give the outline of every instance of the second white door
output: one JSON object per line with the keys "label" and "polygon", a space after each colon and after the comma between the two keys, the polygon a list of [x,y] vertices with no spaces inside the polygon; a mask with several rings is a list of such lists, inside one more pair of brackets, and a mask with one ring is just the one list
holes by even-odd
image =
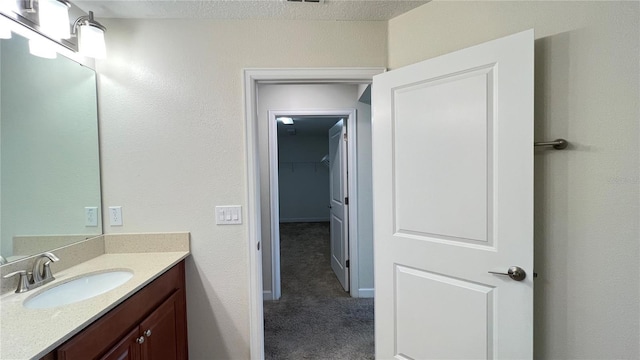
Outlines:
{"label": "second white door", "polygon": [[348,245],[348,227],[347,162],[346,139],[346,128],[342,119],[329,130],[329,150],[330,172],[330,224],[331,266],[341,284],[345,291],[349,291],[349,269],[347,265],[349,260]]}

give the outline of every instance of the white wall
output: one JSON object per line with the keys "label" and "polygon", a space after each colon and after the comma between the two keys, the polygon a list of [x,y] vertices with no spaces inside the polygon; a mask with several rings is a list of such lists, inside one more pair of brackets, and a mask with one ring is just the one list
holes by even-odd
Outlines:
{"label": "white wall", "polygon": [[[306,110],[351,109],[356,108],[357,114],[358,178],[357,182],[358,192],[358,201],[367,204],[371,204],[370,170],[371,144],[370,125],[371,117],[365,104],[358,103],[358,85],[258,85],[258,103],[260,167],[264,174],[261,179],[261,209],[263,256],[263,287],[266,292],[271,292],[272,271],[271,254],[269,193],[268,132],[268,120],[267,116],[269,110]],[[361,232],[359,240],[361,251],[357,257],[363,259],[358,268],[359,276],[364,276],[357,287],[368,289],[373,288],[372,220],[367,221],[371,208],[359,206],[359,216],[363,221],[358,227]]]}
{"label": "white wall", "polygon": [[27,40],[15,34],[11,40],[2,40],[2,62],[0,68],[2,74],[1,141],[1,157],[0,161],[2,178],[1,223],[2,255],[7,257],[13,254],[13,237],[23,235],[101,234],[101,227],[85,227],[84,206],[100,207],[100,189],[95,75],[93,71],[61,56],[56,59],[43,59],[29,54]]}
{"label": "white wall", "polygon": [[329,146],[328,135],[304,135],[300,134],[294,135],[283,134],[278,136],[279,169],[278,175],[280,222],[308,222],[329,221],[329,210],[327,206],[329,197],[329,169],[319,161],[327,154]]}
{"label": "white wall", "polygon": [[638,2],[546,2],[536,1],[494,2],[480,1],[462,2],[434,1],[389,21],[389,67],[395,68],[530,28],[536,31],[535,112],[535,138],[539,141],[564,137],[572,143],[570,149],[561,152],[535,151],[535,267],[540,276],[535,282],[535,359],[639,359],[639,218],[639,146],[640,14]]}
{"label": "white wall", "polygon": [[246,208],[246,190],[242,69],[254,67],[315,67],[384,66],[386,62],[386,22],[375,22],[158,20],[104,20],[107,30],[108,58],[98,63],[104,206],[123,205],[124,227],[104,226],[107,233],[182,231],[191,231],[191,256],[187,261],[187,291],[190,357],[194,359],[247,359],[249,355],[249,268],[247,223],[240,226],[215,226],[214,209],[216,205],[239,204]]}

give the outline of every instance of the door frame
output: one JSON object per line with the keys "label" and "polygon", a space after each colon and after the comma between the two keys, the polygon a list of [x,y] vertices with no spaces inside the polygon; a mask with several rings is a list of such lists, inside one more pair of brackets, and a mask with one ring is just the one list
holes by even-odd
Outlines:
{"label": "door frame", "polygon": [[243,94],[245,125],[246,187],[246,219],[248,234],[247,248],[249,253],[249,315],[250,337],[250,359],[264,359],[264,345],[262,269],[261,237],[260,192],[260,177],[258,143],[257,88],[258,83],[290,83],[318,84],[337,83],[370,84],[374,75],[382,73],[387,69],[381,67],[366,67],[362,68],[284,68],[262,69],[243,69]]}
{"label": "door frame", "polygon": [[279,225],[280,221],[279,210],[278,137],[276,116],[309,116],[338,117],[344,118],[347,130],[347,154],[348,174],[347,178],[349,202],[348,209],[348,245],[349,253],[346,258],[350,260],[349,273],[349,292],[352,297],[359,297],[358,272],[351,269],[358,269],[358,235],[357,212],[358,208],[357,191],[357,116],[355,108],[330,110],[268,110],[269,134],[268,144],[269,152],[270,201],[270,210],[272,275],[271,300],[278,300],[281,296],[280,247],[280,236]]}

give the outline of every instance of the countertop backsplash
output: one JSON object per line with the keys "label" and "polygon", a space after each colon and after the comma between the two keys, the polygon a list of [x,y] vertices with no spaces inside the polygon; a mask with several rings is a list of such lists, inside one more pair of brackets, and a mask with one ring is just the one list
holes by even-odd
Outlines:
{"label": "countertop backsplash", "polygon": [[[54,276],[58,272],[79,264],[104,254],[115,253],[138,253],[184,251],[189,251],[190,232],[174,232],[172,233],[148,233],[126,234],[105,234],[56,249],[49,252],[57,256],[60,260],[51,264],[51,269]],[[0,266],[0,277],[20,269],[30,271],[39,255],[34,255]],[[18,282],[18,275],[8,279],[1,278],[0,287],[0,296],[16,290]]]}
{"label": "countertop backsplash", "polygon": [[[105,244],[104,235],[100,235],[95,237],[56,249],[48,252],[50,252],[57,256],[60,260],[51,264],[51,269],[54,275],[58,272],[79,264],[101,255],[105,253]],[[15,291],[17,287],[19,276],[15,276],[8,279],[4,279],[5,275],[15,271],[24,270],[31,271],[36,260],[40,256],[37,254],[0,266],[0,273],[1,279],[0,288],[0,295]]]}

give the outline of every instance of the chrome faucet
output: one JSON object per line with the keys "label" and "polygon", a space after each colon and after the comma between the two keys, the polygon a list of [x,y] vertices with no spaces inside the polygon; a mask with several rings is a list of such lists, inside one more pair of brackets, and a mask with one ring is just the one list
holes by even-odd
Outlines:
{"label": "chrome faucet", "polygon": [[45,252],[38,257],[34,264],[32,272],[32,276],[34,285],[41,283],[40,285],[47,283],[55,279],[52,274],[50,267],[51,262],[56,262],[60,259],[53,254],[49,252]]}
{"label": "chrome faucet", "polygon": [[49,252],[45,252],[37,257],[34,263],[33,269],[30,273],[25,270],[21,270],[13,272],[4,276],[5,279],[16,275],[20,275],[17,288],[15,292],[20,293],[28,291],[36,288],[54,280],[55,279],[51,271],[50,266],[51,262],[59,261],[59,258]]}

